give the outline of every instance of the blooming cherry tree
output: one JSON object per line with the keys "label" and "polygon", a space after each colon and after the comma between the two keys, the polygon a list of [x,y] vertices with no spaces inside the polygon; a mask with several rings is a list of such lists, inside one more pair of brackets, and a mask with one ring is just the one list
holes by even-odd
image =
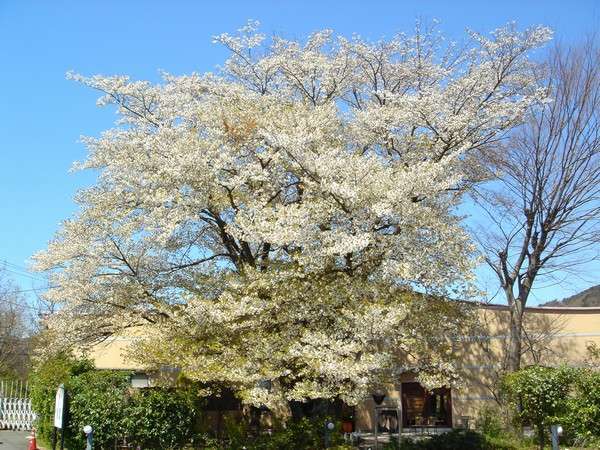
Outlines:
{"label": "blooming cherry tree", "polygon": [[[90,157],[75,167],[98,171],[98,183],[78,194],[79,214],[64,223],[47,250],[36,256],[38,269],[52,271],[53,288],[46,295],[63,306],[48,321],[49,331],[61,346],[96,342],[133,327],[146,327],[135,356],[149,364],[178,366],[193,379],[233,387],[246,402],[273,405],[291,400],[340,397],[352,404],[397,371],[418,367],[423,382],[434,385],[454,379],[449,337],[458,334],[463,313],[457,304],[442,299],[469,284],[472,247],[454,210],[463,192],[486,176],[478,152],[489,149],[520,121],[525,109],[545,95],[534,87],[528,53],[550,38],[550,30],[540,27],[519,31],[511,24],[486,36],[471,32],[464,47],[448,44],[436,30],[417,27],[415,34],[372,43],[358,38],[344,39],[327,30],[314,33],[304,42],[275,37],[268,41],[252,21],[236,35],[223,34],[214,38],[231,53],[218,74],[165,75],[161,84],[133,81],[123,76],[68,76],[103,93],[99,105],[116,105],[120,117],[116,127],[95,138],[85,138]],[[269,390],[261,380],[271,380]]]}

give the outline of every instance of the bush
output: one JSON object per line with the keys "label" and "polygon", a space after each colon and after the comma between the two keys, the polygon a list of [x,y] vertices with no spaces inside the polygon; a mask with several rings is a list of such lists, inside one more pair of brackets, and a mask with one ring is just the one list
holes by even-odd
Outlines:
{"label": "bush", "polygon": [[567,404],[567,410],[561,417],[557,418],[557,423],[560,423],[565,431],[565,440],[581,445],[596,446],[600,448],[600,413],[600,372],[587,369],[582,369],[576,372],[574,379],[572,395]]}
{"label": "bush", "polygon": [[91,425],[94,431],[94,443],[97,448],[108,448],[114,446],[115,440],[127,434],[127,429],[124,422],[129,413],[129,399],[128,391],[130,384],[130,372],[107,371],[91,371],[71,379],[66,386],[69,400],[68,406],[69,422],[69,448],[85,448],[85,436],[82,430],[84,425]]}
{"label": "bush", "polygon": [[83,425],[91,425],[94,430],[94,442],[96,448],[113,448],[116,439],[126,437],[147,448],[165,449],[170,448],[179,448],[191,441],[200,404],[193,392],[193,387],[181,388],[150,388],[139,390],[130,388],[131,372],[121,371],[96,371],[89,360],[78,360],[66,355],[62,355],[37,366],[30,377],[32,396],[32,405],[38,416],[36,424],[40,438],[48,443],[52,437],[55,393],[59,384],[65,384],[68,401],[68,427],[65,434],[65,441],[67,448],[85,448],[85,436],[82,431]]}
{"label": "bush", "polygon": [[150,388],[139,391],[131,399],[130,405],[127,409],[127,415],[124,420],[126,433],[144,448],[151,448],[170,449],[187,442],[192,439],[199,408],[198,398],[188,389]]}
{"label": "bush", "polygon": [[[286,423],[286,428],[276,432],[271,436],[267,436],[263,437],[262,441],[257,442],[254,447],[249,447],[257,450],[312,449],[321,449],[325,448],[325,424],[332,419],[325,417],[318,417],[316,418],[303,418],[296,420],[291,420]],[[336,428],[329,433],[329,446],[341,444],[340,424],[336,424]]]}
{"label": "bush", "polygon": [[495,438],[489,438],[482,434],[471,430],[453,430],[449,432],[433,436],[430,438],[424,438],[419,440],[403,439],[401,447],[395,440],[384,447],[387,450],[491,450],[516,450],[520,448],[518,444],[503,439],[499,437]]}
{"label": "bush", "polygon": [[594,448],[600,448],[600,372],[587,368],[574,369],[570,368],[552,368],[532,366],[506,376],[503,382],[503,391],[514,409],[517,420],[520,425],[530,424],[536,427],[540,448],[551,425],[560,424],[565,432],[560,441],[565,443]]}
{"label": "bush", "polygon": [[498,409],[487,406],[481,409],[476,420],[475,425],[476,429],[485,436],[492,438],[499,438],[503,433],[504,429],[502,421],[500,419]]}
{"label": "bush", "polygon": [[546,435],[550,425],[557,422],[557,417],[562,415],[567,411],[569,395],[574,377],[574,370],[565,367],[559,368],[553,368],[538,366],[532,366],[516,372],[507,374],[503,380],[502,389],[516,414],[516,418],[520,424],[530,424],[534,426],[537,432],[539,447],[543,448]]}
{"label": "bush", "polygon": [[37,434],[42,441],[50,442],[52,436],[53,428],[54,409],[56,390],[61,383],[68,384],[69,380],[72,378],[93,370],[93,363],[86,359],[76,359],[66,354],[61,354],[53,358],[37,364],[31,373],[29,380],[32,408],[37,414],[36,424]]}
{"label": "bush", "polygon": [[263,434],[254,438],[249,435],[248,428],[244,422],[233,420],[226,421],[225,425],[227,437],[226,445],[217,446],[214,448],[225,448],[233,450],[302,450],[307,449],[316,450],[328,448],[341,450],[353,448],[344,446],[341,431],[341,425],[333,421],[336,426],[329,434],[329,445],[325,448],[325,424],[331,420],[327,415],[313,418],[290,419],[284,424],[277,424],[277,429],[270,434]]}

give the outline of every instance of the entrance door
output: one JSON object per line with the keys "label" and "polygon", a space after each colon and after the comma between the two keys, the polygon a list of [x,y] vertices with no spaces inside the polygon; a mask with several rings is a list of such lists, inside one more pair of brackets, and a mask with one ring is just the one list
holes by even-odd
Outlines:
{"label": "entrance door", "polygon": [[451,399],[451,393],[450,389],[444,388],[440,388],[429,391],[425,390],[419,383],[413,382],[409,383],[402,383],[402,395],[403,427],[452,427]]}

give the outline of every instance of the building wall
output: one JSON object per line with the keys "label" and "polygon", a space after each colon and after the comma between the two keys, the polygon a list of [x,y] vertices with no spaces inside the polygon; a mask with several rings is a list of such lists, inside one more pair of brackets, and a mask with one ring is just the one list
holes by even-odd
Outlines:
{"label": "building wall", "polygon": [[[525,314],[525,324],[524,355],[522,361],[522,366],[537,364],[556,366],[563,364],[574,366],[583,365],[587,355],[587,346],[592,343],[600,344],[600,308],[527,308]],[[489,307],[480,309],[481,321],[488,333],[470,337],[457,348],[463,362],[461,369],[465,382],[465,388],[457,389],[454,395],[454,407],[459,415],[475,417],[483,405],[494,405],[493,387],[506,354],[505,348],[508,343],[508,323],[509,313],[507,308]]]}
{"label": "building wall", "polygon": [[132,342],[136,339],[135,332],[129,335],[109,338],[105,341],[95,345],[89,352],[87,356],[93,360],[97,369],[110,370],[130,370],[143,371],[144,367],[133,362],[127,356],[127,351],[130,347]]}

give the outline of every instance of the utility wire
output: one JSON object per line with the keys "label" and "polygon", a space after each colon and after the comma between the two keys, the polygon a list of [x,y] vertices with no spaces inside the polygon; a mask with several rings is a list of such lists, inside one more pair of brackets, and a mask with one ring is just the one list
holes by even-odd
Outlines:
{"label": "utility wire", "polygon": [[28,277],[32,279],[42,281],[46,281],[44,278],[31,274],[30,270],[25,267],[15,264],[10,262],[5,259],[0,260],[0,267],[3,266],[4,270],[22,276]]}
{"label": "utility wire", "polygon": [[24,308],[29,309],[35,311],[39,311],[41,308],[31,305],[27,304],[23,304],[15,302],[12,302],[4,299],[0,299],[0,307],[7,304],[13,306],[17,308]]}
{"label": "utility wire", "polygon": [[4,298],[1,297],[4,296],[24,293],[27,292],[33,292],[42,291],[53,288],[58,286],[47,286],[49,287],[41,288],[25,289],[9,291],[4,292],[0,291],[0,301],[0,306],[5,305],[9,305],[13,306],[17,308],[25,308],[37,311],[41,310],[38,306],[33,306],[27,303],[22,303]]}
{"label": "utility wire", "polygon": [[56,288],[60,286],[51,286],[35,288],[25,289],[18,289],[11,291],[0,291],[0,295],[4,294],[5,295],[22,294],[20,293],[33,292],[44,291],[52,288]]}

